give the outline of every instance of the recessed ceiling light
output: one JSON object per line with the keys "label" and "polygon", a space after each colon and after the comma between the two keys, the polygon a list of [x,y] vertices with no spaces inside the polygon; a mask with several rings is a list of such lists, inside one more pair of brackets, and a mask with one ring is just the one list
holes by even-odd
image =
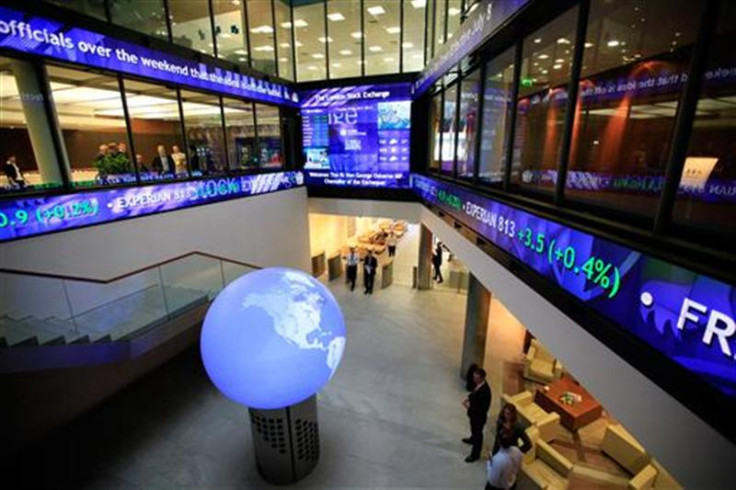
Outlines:
{"label": "recessed ceiling light", "polygon": [[386,57],[385,59],[384,57],[384,62],[392,62],[396,60],[392,57]]}
{"label": "recessed ceiling light", "polygon": [[295,47],[303,47],[303,44],[298,41],[295,42]]}
{"label": "recessed ceiling light", "polygon": [[248,59],[244,57],[240,57],[237,59],[241,62],[246,62],[247,60]]}
{"label": "recessed ceiling light", "polygon": [[311,56],[316,59],[323,59],[325,57],[324,54],[319,53],[315,53],[311,55]]}
{"label": "recessed ceiling light", "polygon": [[288,58],[282,57],[283,58],[279,58],[279,62],[287,62],[289,61]]}
{"label": "recessed ceiling light", "polygon": [[307,69],[312,71],[317,70],[317,67],[311,65],[307,67]]}
{"label": "recessed ceiling light", "polygon": [[585,48],[589,48],[594,46],[595,45],[591,42],[586,42],[584,45]]}
{"label": "recessed ceiling light", "polygon": [[620,45],[620,41],[614,39],[608,41],[607,44],[608,47],[617,47]]}
{"label": "recessed ceiling light", "polygon": [[350,50],[341,50],[340,49],[339,54],[344,55],[352,55],[352,51]]}
{"label": "recessed ceiling light", "polygon": [[267,52],[274,51],[274,50],[273,46],[267,45],[262,45],[264,46],[259,46],[254,48],[254,51],[265,52]]}
{"label": "recessed ceiling light", "polygon": [[543,59],[548,59],[549,57],[549,55],[545,54],[541,54],[537,57],[540,59],[545,60]]}
{"label": "recessed ceiling light", "polygon": [[272,27],[269,25],[262,25],[257,27],[250,29],[250,32],[258,34],[258,33],[269,34],[274,32]]}
{"label": "recessed ceiling light", "polygon": [[386,13],[385,9],[381,6],[375,6],[367,8],[367,12],[375,16],[381,15]]}
{"label": "recessed ceiling light", "polygon": [[448,9],[448,12],[449,16],[456,16],[461,13],[460,9],[453,7],[452,7]]}
{"label": "recessed ceiling light", "polygon": [[396,26],[392,27],[390,27],[386,29],[387,33],[392,34],[397,34],[401,32],[401,28]]}
{"label": "recessed ceiling light", "polygon": [[372,52],[378,52],[382,51],[382,48],[379,46],[371,46],[367,49]]}
{"label": "recessed ceiling light", "polygon": [[562,65],[560,64],[554,64],[552,67],[553,69],[558,70],[562,68]]}
{"label": "recessed ceiling light", "polygon": [[239,49],[234,51],[234,53],[238,55],[248,55],[248,52],[246,50],[242,49]]}
{"label": "recessed ceiling light", "polygon": [[556,44],[571,44],[571,41],[563,37],[562,38],[558,38],[556,42],[558,43]]}
{"label": "recessed ceiling light", "polygon": [[564,59],[559,58],[555,60],[555,63],[559,64],[564,63]]}
{"label": "recessed ceiling light", "polygon": [[[297,19],[293,22],[294,27],[307,27],[308,23],[302,19]],[[279,24],[284,28],[290,28],[292,27],[292,23],[290,22],[286,22]]]}
{"label": "recessed ceiling light", "polygon": [[345,18],[342,14],[338,12],[334,12],[327,15],[328,19],[335,22],[345,20]]}
{"label": "recessed ceiling light", "polygon": [[541,43],[542,41],[542,39],[540,38],[535,38],[533,42],[537,44]]}
{"label": "recessed ceiling light", "polygon": [[324,43],[329,42],[333,42],[333,39],[330,37],[320,37],[318,38],[319,42]]}
{"label": "recessed ceiling light", "polygon": [[548,70],[542,70],[541,73],[545,75],[548,74]]}
{"label": "recessed ceiling light", "polygon": [[279,44],[279,47],[285,48],[289,48],[290,46],[290,44],[286,42],[284,42]]}
{"label": "recessed ceiling light", "polygon": [[413,48],[414,46],[415,45],[411,42],[405,42],[403,43],[402,44],[402,48]]}
{"label": "recessed ceiling light", "polygon": [[361,31],[351,32],[351,37],[353,37],[355,39],[359,39],[364,36],[363,35]]}
{"label": "recessed ceiling light", "polygon": [[330,66],[337,68],[341,67],[343,65],[340,63],[335,62],[337,63],[332,63],[332,65]]}
{"label": "recessed ceiling light", "polygon": [[411,4],[413,8],[418,9],[426,7],[426,0],[411,0]]}

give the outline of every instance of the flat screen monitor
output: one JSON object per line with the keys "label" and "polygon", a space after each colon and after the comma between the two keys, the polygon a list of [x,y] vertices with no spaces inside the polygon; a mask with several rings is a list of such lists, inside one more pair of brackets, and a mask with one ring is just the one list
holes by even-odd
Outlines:
{"label": "flat screen monitor", "polygon": [[393,84],[348,86],[306,91],[300,94],[302,122],[305,182],[309,185],[323,185],[353,187],[409,188],[411,83],[395,83]]}

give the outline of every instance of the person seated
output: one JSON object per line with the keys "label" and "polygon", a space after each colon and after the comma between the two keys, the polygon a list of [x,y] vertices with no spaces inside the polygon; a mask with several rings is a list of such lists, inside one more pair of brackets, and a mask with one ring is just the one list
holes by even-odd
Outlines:
{"label": "person seated", "polygon": [[4,172],[12,188],[22,189],[21,190],[25,189],[26,185],[25,179],[20,169],[17,164],[17,159],[15,155],[9,156],[4,165]]}

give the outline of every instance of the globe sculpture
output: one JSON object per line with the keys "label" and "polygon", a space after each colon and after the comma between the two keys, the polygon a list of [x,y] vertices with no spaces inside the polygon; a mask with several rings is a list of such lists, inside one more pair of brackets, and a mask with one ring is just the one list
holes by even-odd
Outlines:
{"label": "globe sculpture", "polygon": [[218,389],[228,398],[249,407],[258,469],[262,476],[273,483],[287,483],[295,481],[307,474],[316,464],[319,454],[316,394],[334,375],[343,355],[346,339],[344,319],[336,299],[325,286],[304,272],[285,268],[269,268],[246,274],[232,282],[219,293],[208,310],[201,333],[201,354],[207,374]]}

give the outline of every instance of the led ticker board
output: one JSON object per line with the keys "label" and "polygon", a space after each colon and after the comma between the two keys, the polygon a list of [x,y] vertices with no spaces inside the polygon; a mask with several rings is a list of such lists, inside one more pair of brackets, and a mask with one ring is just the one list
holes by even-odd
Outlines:
{"label": "led ticker board", "polygon": [[71,229],[184,208],[207,203],[267,193],[303,185],[303,175],[299,172],[279,172],[257,175],[209,179],[205,180],[73,193],[65,195],[30,197],[0,202],[0,242],[12,239]]}
{"label": "led ticker board", "polygon": [[736,394],[736,290],[733,286],[641,253],[621,245],[508,206],[449,184],[413,174],[412,187],[424,200],[436,205],[455,218],[465,223],[492,243],[579,299],[626,331],[644,341],[687,369],[699,375],[731,398]]}
{"label": "led ticker board", "polygon": [[25,53],[40,55],[64,61],[136,75],[253,99],[266,102],[298,106],[298,96],[289,87],[200,63],[109,37],[105,35],[67,25],[63,23],[0,7],[0,48],[7,48]]}
{"label": "led ticker board", "polygon": [[307,184],[359,187],[409,187],[411,83],[398,83],[394,84],[353,86],[301,92],[301,103],[303,143],[305,162],[304,170]]}

